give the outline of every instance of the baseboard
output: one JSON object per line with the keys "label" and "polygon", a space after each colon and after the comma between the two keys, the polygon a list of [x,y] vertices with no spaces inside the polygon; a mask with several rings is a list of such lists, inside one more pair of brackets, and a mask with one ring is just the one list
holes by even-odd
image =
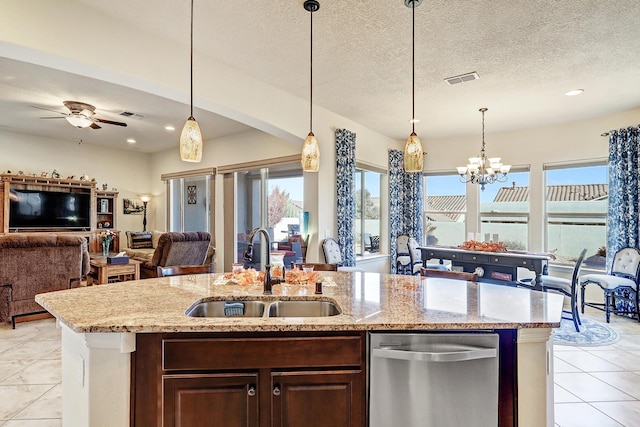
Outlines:
{"label": "baseboard", "polygon": [[40,320],[49,318],[53,318],[54,316],[47,312],[43,312],[45,313],[39,313],[31,314],[16,316],[14,319],[15,323],[19,323],[36,320]]}

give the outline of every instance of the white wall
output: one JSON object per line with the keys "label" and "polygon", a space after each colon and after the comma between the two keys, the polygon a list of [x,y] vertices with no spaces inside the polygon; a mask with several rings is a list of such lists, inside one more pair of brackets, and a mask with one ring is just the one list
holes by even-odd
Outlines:
{"label": "white wall", "polygon": [[[119,230],[142,230],[142,215],[123,215],[122,198],[137,198],[138,194],[146,193],[150,187],[149,180],[150,156],[146,154],[77,143],[15,133],[0,130],[0,172],[5,173],[10,169],[13,174],[21,170],[26,174],[46,172],[50,174],[55,168],[64,178],[74,174],[77,180],[81,174],[86,174],[97,181],[97,188],[102,190],[102,184],[107,182],[109,191],[115,187],[119,193],[117,203],[117,225]],[[148,223],[153,224],[153,215],[148,215]],[[124,238],[122,233],[121,238],[121,246],[123,246]]]}

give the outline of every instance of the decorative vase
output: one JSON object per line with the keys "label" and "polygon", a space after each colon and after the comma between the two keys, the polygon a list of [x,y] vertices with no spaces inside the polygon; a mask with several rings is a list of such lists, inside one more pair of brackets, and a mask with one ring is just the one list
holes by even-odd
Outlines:
{"label": "decorative vase", "polygon": [[105,240],[102,240],[102,256],[106,258],[108,256],[110,244],[110,240]]}

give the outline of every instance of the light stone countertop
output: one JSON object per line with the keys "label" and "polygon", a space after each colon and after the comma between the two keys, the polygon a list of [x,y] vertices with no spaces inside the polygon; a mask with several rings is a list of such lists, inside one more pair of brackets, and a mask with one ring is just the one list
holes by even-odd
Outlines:
{"label": "light stone countertop", "polygon": [[[218,284],[220,274],[204,274],[141,280],[79,288],[36,295],[36,301],[72,330],[79,333],[123,332],[247,332],[296,331],[494,329],[551,328],[559,326],[563,300],[562,296],[506,286],[447,279],[359,272],[321,272],[333,279],[324,285],[322,295],[314,295],[315,285],[273,285],[273,295],[263,295],[262,285]],[[186,316],[185,311],[194,303],[201,300],[257,300],[269,301],[293,299],[320,299],[335,302],[343,310],[340,315],[325,317],[291,317],[287,318],[251,317],[236,317],[200,318]]]}

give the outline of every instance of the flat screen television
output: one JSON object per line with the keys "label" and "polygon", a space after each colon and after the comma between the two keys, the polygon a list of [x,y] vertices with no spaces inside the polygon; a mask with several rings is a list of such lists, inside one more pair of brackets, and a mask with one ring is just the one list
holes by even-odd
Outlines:
{"label": "flat screen television", "polygon": [[91,205],[91,193],[81,193],[29,190],[17,190],[11,189],[10,196],[9,229],[15,229],[63,228],[90,229]]}

